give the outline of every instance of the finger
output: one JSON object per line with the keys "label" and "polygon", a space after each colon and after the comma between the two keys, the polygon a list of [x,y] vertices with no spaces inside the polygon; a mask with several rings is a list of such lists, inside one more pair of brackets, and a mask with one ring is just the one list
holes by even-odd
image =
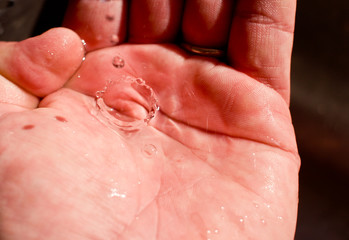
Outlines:
{"label": "finger", "polygon": [[129,33],[129,42],[146,43],[150,43],[169,42],[174,41],[177,36],[180,24],[181,18],[181,14],[183,2],[182,0],[132,0],[130,8]]}
{"label": "finger", "polygon": [[87,51],[115,45],[124,41],[126,34],[126,0],[95,1],[87,0],[71,0],[67,11],[63,25],[75,31],[87,43],[86,47]]}
{"label": "finger", "polygon": [[235,68],[276,89],[288,103],[290,91],[289,83],[290,79],[290,63],[292,47],[295,15],[296,4],[296,0],[240,0],[237,4],[232,25],[229,43],[228,55],[231,63]]}
{"label": "finger", "polygon": [[77,69],[81,63],[84,54],[84,50],[79,37],[72,30],[61,28],[58,28],[50,30],[39,36],[27,39],[20,42],[0,42],[0,74],[10,81],[24,89],[28,92],[39,97],[43,97],[62,87],[65,83]]}
{"label": "finger", "polygon": [[184,41],[188,43],[196,46],[218,48],[223,48],[226,46],[231,22],[233,7],[233,0],[205,0],[201,1],[197,0],[187,0],[185,6],[182,27]]}

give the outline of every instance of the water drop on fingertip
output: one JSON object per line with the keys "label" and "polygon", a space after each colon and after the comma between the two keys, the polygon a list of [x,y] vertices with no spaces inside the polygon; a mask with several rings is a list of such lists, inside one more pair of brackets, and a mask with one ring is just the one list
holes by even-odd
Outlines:
{"label": "water drop on fingertip", "polygon": [[86,60],[87,46],[86,48],[87,45],[84,39],[81,40],[82,45],[82,49],[84,53],[83,58],[82,56],[82,61],[85,61]]}
{"label": "water drop on fingertip", "polygon": [[112,44],[118,44],[119,42],[119,37],[115,34],[114,33],[111,37],[111,40],[110,40]]}

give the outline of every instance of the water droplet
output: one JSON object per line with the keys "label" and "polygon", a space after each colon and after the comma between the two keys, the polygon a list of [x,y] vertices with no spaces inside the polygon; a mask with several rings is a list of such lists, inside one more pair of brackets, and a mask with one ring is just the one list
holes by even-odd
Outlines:
{"label": "water droplet", "polygon": [[86,44],[87,45],[85,40],[83,39],[82,38],[81,42],[84,48],[86,48]]}
{"label": "water droplet", "polygon": [[126,198],[126,194],[124,193],[119,193],[118,189],[116,188],[111,188],[110,191],[111,191],[109,195],[110,198],[118,197],[119,198]]}
{"label": "water droplet", "polygon": [[[104,89],[96,92],[96,101],[97,111],[90,111],[94,116],[103,123],[114,130],[121,130],[125,133],[130,133],[139,130],[148,124],[151,119],[155,117],[157,111],[159,110],[158,101],[152,88],[146,84],[144,80],[124,76],[122,79],[110,82],[109,81]],[[112,94],[113,94],[113,107],[107,105],[104,99]]]}
{"label": "water droplet", "polygon": [[265,224],[266,221],[263,219],[260,220],[262,224]]}
{"label": "water droplet", "polygon": [[152,144],[146,144],[143,148],[142,150],[143,154],[147,157],[151,157],[156,154],[157,154],[157,148]]}
{"label": "water droplet", "polygon": [[141,85],[145,84],[145,81],[141,78],[136,78],[135,81],[137,84]]}
{"label": "water droplet", "polygon": [[116,68],[120,68],[124,67],[125,63],[124,59],[123,59],[119,56],[115,56],[113,59],[112,63],[114,67],[115,66]]}
{"label": "water droplet", "polygon": [[245,219],[241,218],[239,219],[240,223],[243,223],[245,221],[243,220]]}
{"label": "water droplet", "polygon": [[276,217],[278,218],[278,220],[282,221],[283,219],[283,217],[281,216]]}
{"label": "water droplet", "polygon": [[216,228],[214,231],[215,234],[218,234],[219,232],[218,228],[217,230]]}
{"label": "water droplet", "polygon": [[85,61],[86,59],[87,48],[87,44],[86,44],[85,40],[82,39],[81,41],[82,45],[83,50],[82,48],[83,52],[84,50],[84,55],[82,59],[82,61]]}
{"label": "water droplet", "polygon": [[221,209],[222,211],[226,209],[225,208],[224,206],[221,206]]}
{"label": "water droplet", "polygon": [[259,205],[257,204],[253,205],[256,207],[254,208],[259,208]]}
{"label": "water droplet", "polygon": [[211,234],[211,230],[207,230],[207,234]]}
{"label": "water droplet", "polygon": [[97,99],[98,98],[102,98],[105,92],[104,90],[100,90],[102,91],[97,91],[95,95]]}
{"label": "water droplet", "polygon": [[119,42],[119,37],[115,34],[114,33],[111,37],[111,43],[114,44],[118,44]]}

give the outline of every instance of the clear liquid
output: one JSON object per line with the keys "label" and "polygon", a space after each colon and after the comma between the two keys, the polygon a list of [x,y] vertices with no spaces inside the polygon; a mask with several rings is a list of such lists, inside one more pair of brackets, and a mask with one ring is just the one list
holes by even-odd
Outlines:
{"label": "clear liquid", "polygon": [[97,108],[96,117],[103,123],[114,130],[121,130],[125,132],[130,132],[137,131],[148,125],[151,120],[155,117],[156,113],[159,109],[158,105],[158,101],[152,88],[146,84],[143,79],[130,77],[124,77],[123,79],[108,82],[104,88],[96,92],[95,100]]}

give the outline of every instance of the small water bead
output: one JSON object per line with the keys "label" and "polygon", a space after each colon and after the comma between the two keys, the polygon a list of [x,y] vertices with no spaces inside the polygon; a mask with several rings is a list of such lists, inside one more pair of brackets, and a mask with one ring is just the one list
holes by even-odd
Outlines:
{"label": "small water bead", "polygon": [[157,154],[157,148],[152,144],[146,144],[143,148],[142,150],[143,154],[147,157],[151,157]]}
{"label": "small water bead", "polygon": [[243,223],[245,221],[243,220],[245,219],[241,218],[239,219],[240,223]]}
{"label": "small water bead", "polygon": [[86,60],[87,46],[85,45],[87,45],[85,41],[85,40],[82,39],[81,41],[82,45],[83,50],[82,48],[83,52],[84,50],[84,55],[82,59],[82,61],[85,61]]}
{"label": "small water bead", "polygon": [[81,41],[83,48],[85,51],[86,53],[86,45],[87,45],[85,40],[83,38]]}
{"label": "small water bead", "polygon": [[102,91],[97,91],[95,95],[97,99],[100,98],[102,98],[105,92],[104,90],[100,90]]}
{"label": "small water bead", "polygon": [[126,198],[126,194],[124,193],[119,193],[118,189],[116,188],[112,188],[110,189],[111,193],[109,195],[110,198],[118,197],[119,198]]}
{"label": "small water bead", "polygon": [[119,42],[119,37],[115,34],[114,33],[111,37],[111,40],[110,40],[112,44],[118,44]]}
{"label": "small water bead", "polygon": [[119,68],[120,68],[124,67],[125,63],[124,59],[123,59],[119,56],[115,56],[113,59],[112,63],[114,67]]}
{"label": "small water bead", "polygon": [[262,219],[260,220],[262,224],[265,224],[266,223],[265,219]]}

